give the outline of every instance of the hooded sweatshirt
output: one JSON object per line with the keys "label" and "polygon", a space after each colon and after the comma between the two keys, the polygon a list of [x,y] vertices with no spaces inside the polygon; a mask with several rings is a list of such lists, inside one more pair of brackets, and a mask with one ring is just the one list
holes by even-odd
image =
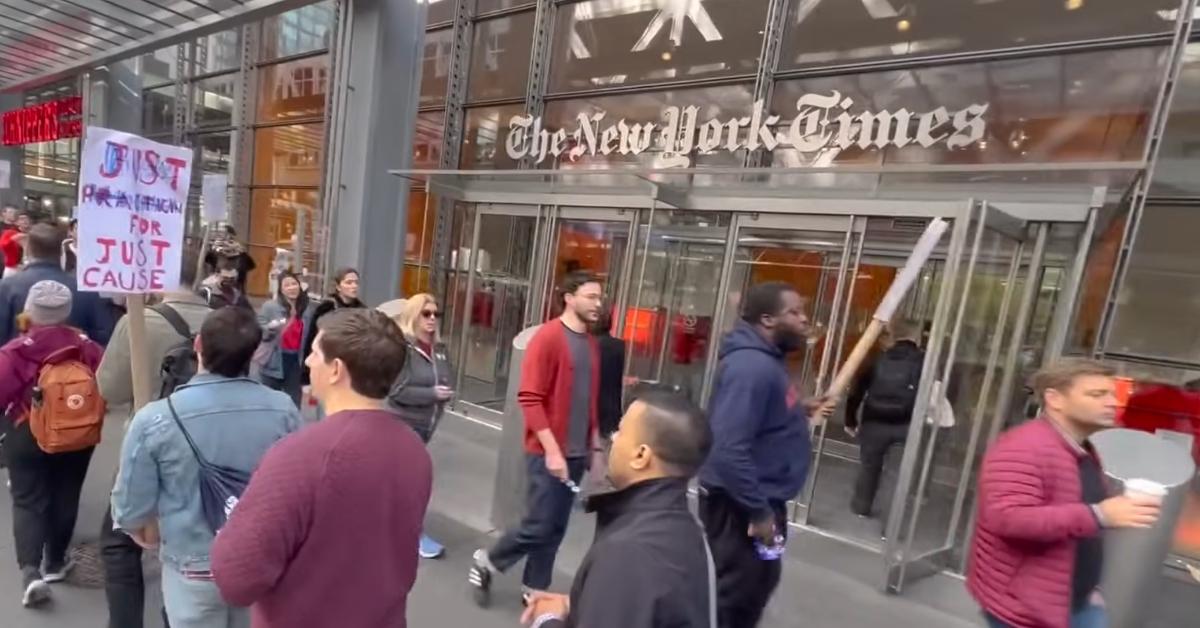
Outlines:
{"label": "hooded sweatshirt", "polygon": [[96,343],[90,340],[78,330],[64,325],[35,327],[25,334],[10,341],[0,348],[0,408],[14,424],[23,422],[29,406],[31,388],[35,385],[42,362],[53,353],[70,346],[80,347],[80,360],[93,370],[97,368],[101,360],[103,349]]}
{"label": "hooded sweatshirt", "polygon": [[811,446],[809,422],[799,396],[790,382],[783,351],[768,341],[754,326],[739,320],[735,327],[722,340],[713,391],[708,404],[709,417],[714,439],[711,454],[698,476],[702,487],[721,489],[756,519],[773,513],[771,503],[780,504],[796,496],[805,483],[811,455]]}

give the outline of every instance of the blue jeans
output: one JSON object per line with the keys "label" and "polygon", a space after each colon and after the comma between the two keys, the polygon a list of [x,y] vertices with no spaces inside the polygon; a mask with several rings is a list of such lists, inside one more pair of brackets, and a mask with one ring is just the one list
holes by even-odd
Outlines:
{"label": "blue jeans", "polygon": [[233,607],[226,604],[211,576],[199,577],[182,573],[172,566],[164,564],[162,568],[162,585],[165,610],[172,628],[250,628],[250,609]]}
{"label": "blue jeans", "polygon": [[[496,569],[505,571],[523,558],[527,558],[522,581],[524,586],[537,590],[547,590],[551,584],[557,551],[565,535],[575,498],[574,493],[562,482],[550,474],[546,469],[544,456],[527,454],[528,501],[526,514],[518,527],[505,533],[488,554],[489,560]],[[568,476],[578,485],[589,461],[585,458],[567,458]]]}
{"label": "blue jeans", "polygon": [[[1072,614],[1070,622],[1070,628],[1107,628],[1108,620],[1105,607],[1089,604]],[[1006,623],[985,612],[985,617],[990,628],[1011,628]]]}

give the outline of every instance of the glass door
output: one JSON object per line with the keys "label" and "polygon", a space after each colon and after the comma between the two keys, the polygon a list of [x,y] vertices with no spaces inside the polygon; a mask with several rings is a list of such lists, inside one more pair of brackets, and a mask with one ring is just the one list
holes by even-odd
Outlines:
{"label": "glass door", "polygon": [[1029,308],[1017,305],[1024,286],[1039,275],[1041,245],[1027,256],[1025,242],[1026,224],[985,203],[972,203],[954,223],[952,239],[938,286],[936,308],[932,319],[922,379],[897,482],[885,521],[887,588],[897,593],[907,581],[942,570],[958,568],[973,502],[975,472],[1006,382],[1011,383],[1015,362],[1010,354],[1012,345],[1023,337],[1020,321]]}
{"label": "glass door", "polygon": [[[545,321],[561,314],[562,304],[557,290],[566,275],[575,271],[587,271],[601,281],[608,307],[615,313],[621,311],[625,304],[625,290],[632,260],[630,248],[636,211],[621,209],[599,209],[560,207],[554,214],[549,227],[549,250],[554,253],[547,257],[546,266],[541,269],[543,279],[538,320],[529,323]],[[620,320],[614,313],[613,320]]]}

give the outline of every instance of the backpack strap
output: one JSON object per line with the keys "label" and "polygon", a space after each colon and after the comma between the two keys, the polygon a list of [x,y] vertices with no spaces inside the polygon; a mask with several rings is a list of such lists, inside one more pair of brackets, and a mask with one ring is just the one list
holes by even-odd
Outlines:
{"label": "backpack strap", "polygon": [[175,309],[164,303],[152,306],[149,308],[162,316],[183,339],[190,339],[194,335],[188,324]]}

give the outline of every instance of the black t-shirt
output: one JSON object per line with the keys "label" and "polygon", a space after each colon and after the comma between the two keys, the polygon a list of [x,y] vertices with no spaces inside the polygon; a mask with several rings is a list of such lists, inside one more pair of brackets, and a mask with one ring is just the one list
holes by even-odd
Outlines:
{"label": "black t-shirt", "polygon": [[[1100,534],[1092,537],[1080,539],[1077,543],[1074,572],[1072,582],[1072,610],[1078,610],[1088,603],[1091,593],[1099,586],[1102,574],[1104,556],[1103,539]],[[1101,469],[1093,456],[1085,456],[1080,459],[1079,466],[1083,502],[1090,505],[1099,503],[1107,497]]]}

